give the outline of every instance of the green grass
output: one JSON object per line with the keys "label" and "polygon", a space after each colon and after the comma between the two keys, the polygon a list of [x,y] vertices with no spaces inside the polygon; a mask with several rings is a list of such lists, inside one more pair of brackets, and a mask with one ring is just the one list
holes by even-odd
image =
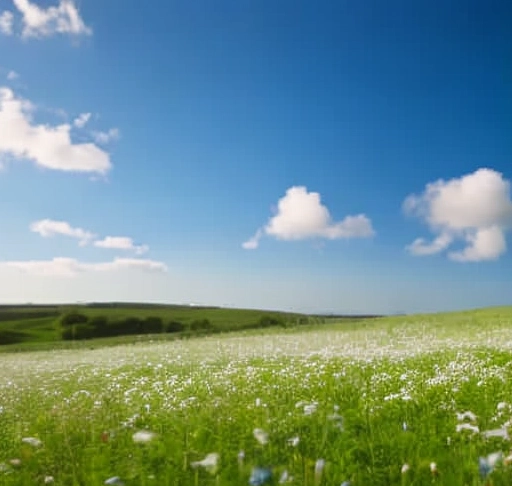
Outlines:
{"label": "green grass", "polygon": [[[512,308],[498,308],[461,313],[398,317],[288,329],[256,330],[184,340],[156,340],[87,349],[92,343],[73,344],[73,349],[48,352],[5,353],[0,356],[0,485],[40,485],[51,475],[55,485],[84,486],[104,484],[107,479],[118,475],[125,486],[174,485],[179,486],[248,484],[253,467],[271,468],[274,477],[265,484],[275,485],[285,470],[294,479],[287,484],[309,486],[337,486],[348,480],[354,486],[422,485],[465,486],[512,484],[512,468],[499,462],[485,479],[479,472],[479,458],[500,450],[507,458],[511,441],[498,437],[485,438],[483,431],[502,428],[510,430],[512,415]],[[212,452],[220,455],[215,472],[193,464]],[[470,410],[477,418],[465,420],[480,431],[457,430],[458,414]],[[134,433],[144,430],[154,434],[147,443],[134,443]],[[253,431],[260,428],[268,434],[268,443],[260,445]],[[22,439],[32,437],[41,441],[40,447],[24,443]],[[315,463],[325,460],[324,469],[315,475]],[[244,450],[243,462],[237,457]]]}

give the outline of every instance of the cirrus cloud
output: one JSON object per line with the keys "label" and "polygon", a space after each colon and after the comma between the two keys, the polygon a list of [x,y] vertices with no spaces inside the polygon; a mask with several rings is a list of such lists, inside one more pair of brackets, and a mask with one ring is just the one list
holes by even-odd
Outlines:
{"label": "cirrus cloud", "polygon": [[32,119],[32,114],[35,108],[33,104],[26,100],[16,97],[11,89],[4,87],[0,87],[0,156],[5,155],[20,159],[30,160],[39,166],[47,169],[71,172],[79,172],[105,174],[111,169],[111,164],[109,154],[92,143],[73,143],[70,135],[71,125],[67,124],[52,126],[41,124],[35,124]]}
{"label": "cirrus cloud", "polygon": [[265,234],[280,240],[301,240],[313,238],[337,239],[360,238],[372,237],[375,233],[371,221],[366,215],[362,214],[347,216],[342,220],[337,222],[333,221],[329,211],[321,202],[320,194],[316,192],[308,192],[305,186],[293,186],[288,189],[285,195],[278,201],[277,212],[263,228],[258,229],[254,236],[242,244],[243,249],[257,249],[259,241]]}
{"label": "cirrus cloud", "polygon": [[415,216],[422,220],[436,236],[430,244],[424,238],[418,238],[405,248],[412,254],[419,256],[436,254],[448,249],[450,245],[457,241],[462,241],[465,245],[461,250],[448,252],[448,256],[451,260],[461,262],[472,262],[496,260],[507,251],[505,235],[512,226],[512,204],[510,192],[510,182],[504,178],[502,174],[489,168],[482,168],[472,173],[446,181],[442,179],[426,185],[425,190],[420,195],[413,194],[407,197],[403,204],[403,209],[406,214]]}
{"label": "cirrus cloud", "polygon": [[3,266],[16,269],[24,273],[36,276],[51,277],[75,277],[83,273],[92,272],[111,272],[129,270],[147,271],[156,272],[168,272],[167,266],[162,262],[146,259],[122,258],[116,258],[112,261],[95,263],[81,262],[73,258],[61,257],[57,257],[50,260],[40,260],[12,261],[0,262],[0,267]]}

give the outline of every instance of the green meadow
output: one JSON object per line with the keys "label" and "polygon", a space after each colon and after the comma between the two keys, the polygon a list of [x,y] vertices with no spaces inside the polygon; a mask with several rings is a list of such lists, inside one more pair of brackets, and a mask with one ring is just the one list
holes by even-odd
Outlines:
{"label": "green meadow", "polygon": [[[332,320],[295,326],[240,330],[182,339],[164,339],[154,335],[140,342],[76,341],[58,349],[56,340],[52,351],[6,346],[0,358],[0,485],[52,484],[66,486],[92,486],[110,484],[133,486],[263,485],[344,486],[427,485],[464,486],[512,484],[510,437],[512,422],[512,308],[492,308],[458,313],[391,317],[356,321]],[[20,328],[5,328],[43,337],[61,311],[54,315],[20,318]],[[214,320],[216,310],[202,310]]]}

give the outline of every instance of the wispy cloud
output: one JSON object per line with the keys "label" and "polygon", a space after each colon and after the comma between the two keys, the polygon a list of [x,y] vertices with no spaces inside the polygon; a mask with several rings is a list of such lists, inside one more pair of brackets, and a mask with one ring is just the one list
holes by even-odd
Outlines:
{"label": "wispy cloud", "polygon": [[73,122],[74,126],[78,128],[82,128],[86,125],[89,120],[91,116],[91,113],[81,113]]}
{"label": "wispy cloud", "polygon": [[104,145],[112,141],[118,140],[120,136],[120,132],[118,128],[112,128],[105,132],[99,131],[92,131],[92,135],[96,143],[99,144]]}
{"label": "wispy cloud", "polygon": [[267,235],[280,240],[300,240],[312,238],[339,239],[372,237],[375,233],[370,219],[363,214],[352,216],[347,216],[342,220],[337,222],[333,221],[329,211],[321,202],[320,194],[315,192],[308,192],[305,186],[293,186],[287,190],[285,195],[278,201],[277,214],[270,219],[266,226],[257,230],[254,236],[241,245],[246,249],[256,249],[262,236]]}
{"label": "wispy cloud", "polygon": [[7,10],[0,14],[0,33],[1,33],[5,35],[12,35],[13,33],[13,25],[14,17],[13,13]]}
{"label": "wispy cloud", "polygon": [[95,241],[94,246],[101,248],[108,249],[112,249],[128,251],[133,251],[139,255],[146,253],[150,248],[146,245],[135,245],[132,238],[126,237],[122,237],[108,236],[103,239]]}
{"label": "wispy cloud", "polygon": [[168,272],[167,266],[162,262],[147,259],[117,258],[111,261],[94,263],[81,262],[72,258],[58,257],[50,260],[7,261],[5,262],[0,262],[0,267],[3,266],[16,269],[30,275],[49,277],[75,277],[83,273],[90,272],[111,272],[127,270],[149,271],[156,272]]}
{"label": "wispy cloud", "polygon": [[48,238],[60,235],[78,239],[81,246],[87,245],[96,235],[93,233],[77,227],[72,227],[67,221],[59,221],[48,219],[44,219],[30,224],[30,231],[37,233],[44,238]]}
{"label": "wispy cloud", "polygon": [[0,154],[10,155],[17,159],[24,159],[29,160],[44,168],[61,171],[105,174],[111,169],[111,164],[109,154],[92,143],[73,143],[70,136],[71,126],[67,124],[53,126],[33,123],[32,117],[35,107],[31,102],[15,96],[12,90],[6,87],[0,87]]}

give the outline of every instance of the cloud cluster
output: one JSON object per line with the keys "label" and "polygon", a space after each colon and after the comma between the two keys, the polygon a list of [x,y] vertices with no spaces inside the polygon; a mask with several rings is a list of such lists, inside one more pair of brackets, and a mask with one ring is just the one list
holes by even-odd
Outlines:
{"label": "cloud cluster", "polygon": [[372,237],[375,233],[370,219],[363,214],[352,216],[347,216],[342,220],[337,222],[333,221],[329,211],[321,202],[320,194],[315,192],[308,192],[305,186],[293,186],[288,189],[285,195],[278,201],[277,212],[263,228],[258,229],[254,236],[241,245],[246,249],[257,249],[260,240],[265,234],[280,240],[300,240],[314,238],[336,239],[361,238]]}
{"label": "cloud cluster", "polygon": [[111,168],[111,164],[109,154],[92,143],[73,143],[70,136],[71,126],[67,124],[52,126],[34,123],[31,116],[35,108],[33,104],[26,100],[16,97],[11,89],[4,87],[0,87],[0,155],[4,154],[19,159],[29,160],[40,166],[48,169],[72,172],[78,172],[95,173],[105,175]]}
{"label": "cloud cluster", "polygon": [[[56,34],[67,34],[76,36],[81,35],[92,35],[92,29],[85,24],[81,17],[77,7],[72,0],[62,0],[55,6],[51,6],[43,8],[27,0],[13,0],[14,7],[16,8],[20,16],[21,29],[21,36],[25,38],[36,38],[49,37]],[[14,32],[14,16],[13,12],[6,10],[0,16],[0,32],[6,35],[12,35]]]}
{"label": "cloud cluster", "polygon": [[45,238],[53,237],[58,235],[70,237],[79,240],[80,246],[85,246],[91,243],[98,248],[127,251],[131,251],[138,255],[143,254],[149,251],[148,245],[136,245],[131,237],[119,236],[107,236],[102,239],[96,239],[97,235],[90,231],[77,227],[73,227],[69,222],[49,219],[44,219],[31,223],[29,228],[32,232],[36,233]]}
{"label": "cloud cluster", "polygon": [[422,194],[408,196],[403,203],[403,208],[406,213],[417,217],[424,221],[435,236],[431,243],[422,238],[415,239],[406,249],[413,255],[432,255],[448,249],[454,242],[461,241],[465,245],[461,250],[448,252],[449,259],[460,262],[472,262],[496,260],[507,251],[505,233],[512,228],[512,205],[509,181],[503,178],[502,173],[483,167],[472,173],[446,181],[441,179],[435,182],[427,184]]}
{"label": "cloud cluster", "polygon": [[[91,263],[81,262],[73,258],[58,257],[48,260],[8,261],[0,263],[0,267],[2,266],[16,269],[32,275],[58,277],[72,277],[87,272],[108,272],[122,270],[139,270],[167,272],[167,266],[162,262],[139,258],[115,258],[111,261],[107,262]],[[67,222],[48,219],[43,219],[32,223],[29,228],[33,232],[44,238],[50,238],[59,235],[77,239],[80,246],[92,245],[99,248],[132,252],[136,255],[141,255],[149,251],[149,247],[145,245],[135,245],[132,238],[108,236],[100,240],[94,238],[98,237],[93,233],[78,227],[74,227]]]}

